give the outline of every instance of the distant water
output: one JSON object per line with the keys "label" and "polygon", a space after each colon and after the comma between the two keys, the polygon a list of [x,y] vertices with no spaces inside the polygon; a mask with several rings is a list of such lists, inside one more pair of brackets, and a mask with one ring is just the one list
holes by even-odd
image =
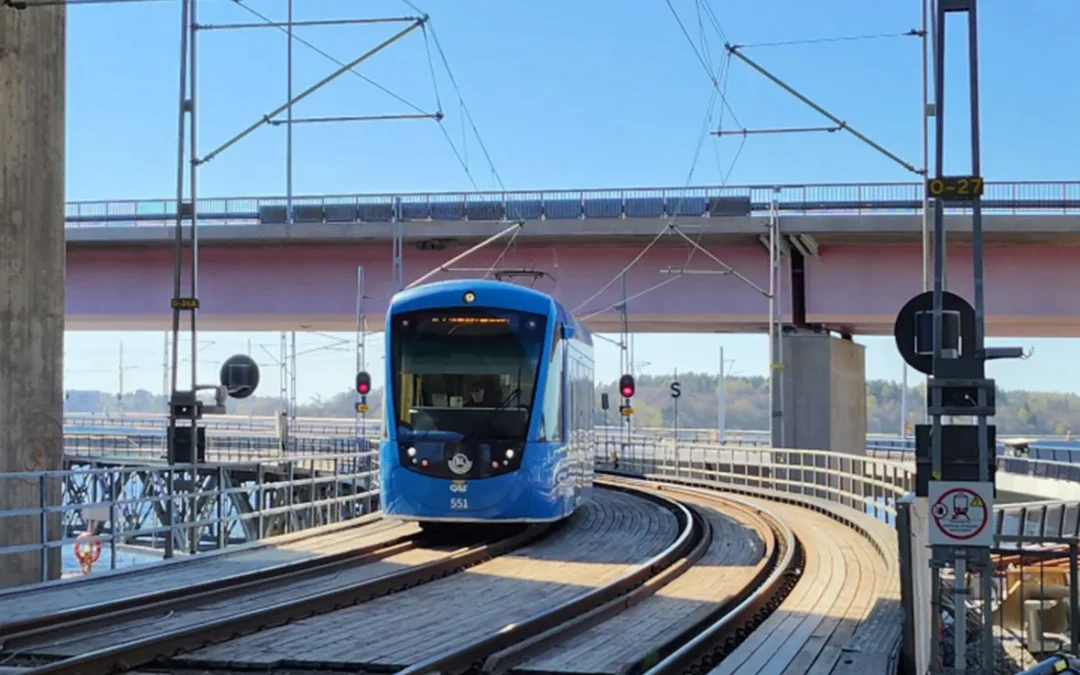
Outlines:
{"label": "distant water", "polygon": [[1040,459],[1071,463],[1080,463],[1080,441],[1049,440],[1047,441],[1039,441],[1030,445],[1030,454],[1033,459]]}

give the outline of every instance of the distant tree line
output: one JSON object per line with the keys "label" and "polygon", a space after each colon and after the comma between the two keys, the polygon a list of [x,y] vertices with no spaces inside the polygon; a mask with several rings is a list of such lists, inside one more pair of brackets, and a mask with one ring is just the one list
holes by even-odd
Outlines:
{"label": "distant tree line", "polygon": [[[1062,435],[1075,430],[1080,433],[1080,397],[1074,394],[1016,390],[998,390],[995,422],[1001,434]],[[732,430],[760,430],[768,428],[768,383],[765,377],[727,377],[725,386],[726,424]],[[692,372],[678,375],[682,393],[679,403],[679,426],[683,428],[715,428],[718,420],[718,376]],[[675,408],[670,393],[671,376],[644,375],[638,379],[633,405],[636,426],[672,426]],[[900,429],[901,386],[893,381],[871,380],[866,383],[868,433],[898,433]],[[104,392],[79,392],[79,409],[69,405],[71,412],[165,412],[165,398],[140,389],[118,400],[117,395]],[[297,415],[304,417],[349,417],[353,415],[355,394],[351,389],[326,398],[317,396],[298,406]],[[253,396],[247,399],[229,401],[230,414],[272,416],[282,407],[280,397]],[[607,413],[608,422],[616,425],[619,416],[617,382],[597,383],[596,419],[599,424],[605,418],[598,402],[601,392],[609,392],[611,408]],[[924,403],[924,384],[907,389],[908,422],[914,424],[920,417]],[[376,388],[368,398],[371,408],[369,416],[380,415],[382,392]]]}

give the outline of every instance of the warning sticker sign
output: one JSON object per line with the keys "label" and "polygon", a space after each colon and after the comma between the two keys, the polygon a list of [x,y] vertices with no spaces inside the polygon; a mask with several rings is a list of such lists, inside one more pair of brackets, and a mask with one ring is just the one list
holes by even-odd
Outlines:
{"label": "warning sticker sign", "polygon": [[931,481],[928,486],[928,499],[930,507],[930,545],[972,546],[993,546],[993,529],[990,525],[993,509],[993,483],[987,482]]}

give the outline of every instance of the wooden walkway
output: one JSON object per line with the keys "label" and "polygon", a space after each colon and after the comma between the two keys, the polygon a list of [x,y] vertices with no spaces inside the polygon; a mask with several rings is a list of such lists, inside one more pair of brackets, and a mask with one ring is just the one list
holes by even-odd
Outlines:
{"label": "wooden walkway", "polygon": [[129,567],[86,577],[77,577],[26,587],[7,589],[0,593],[0,630],[6,622],[24,620],[74,608],[138,596],[147,592],[186,587],[213,578],[227,577],[288,562],[303,560],[389,539],[419,529],[414,525],[408,525],[366,517],[352,521],[271,538],[222,550]]}
{"label": "wooden walkway", "polygon": [[873,539],[827,515],[801,507],[761,500],[762,506],[771,510],[791,526],[804,545],[805,561],[802,577],[780,607],[708,675],[885,675],[892,646],[900,635],[902,615],[899,603],[899,573],[894,564],[887,562],[874,544],[883,545],[885,555],[896,561],[895,536],[886,525],[856,512],[821,501],[814,501],[822,510],[854,518],[854,523],[866,528]]}
{"label": "wooden walkway", "polygon": [[731,598],[751,581],[764,554],[764,540],[771,534],[757,530],[758,522],[746,513],[734,510],[725,515],[715,501],[678,494],[678,500],[698,506],[713,527],[713,539],[705,555],[691,568],[641,603],[531,659],[514,668],[513,672],[564,673],[616,673],[619,667],[653,651],[687,627],[706,617],[721,603]]}
{"label": "wooden walkway", "polygon": [[677,533],[677,522],[673,514],[659,505],[624,493],[600,490],[595,500],[581,509],[561,530],[537,543],[440,580],[354,607],[290,624],[185,655],[182,661],[199,668],[225,667],[241,663],[257,667],[311,667],[365,663],[382,668],[406,666],[494,633],[621,576],[670,545]]}

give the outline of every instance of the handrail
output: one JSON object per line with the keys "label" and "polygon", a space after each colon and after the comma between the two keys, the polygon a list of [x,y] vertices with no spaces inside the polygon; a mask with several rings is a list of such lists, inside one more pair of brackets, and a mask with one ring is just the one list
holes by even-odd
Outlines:
{"label": "handrail", "polygon": [[[639,218],[671,216],[744,215],[767,210],[775,198],[781,211],[812,212],[840,211],[867,212],[919,212],[922,207],[922,183],[835,183],[723,186],[605,188],[468,192],[393,193],[297,196],[293,198],[295,222],[382,222],[416,220],[461,220]],[[1018,181],[1010,182],[986,182],[982,204],[985,211],[1080,213],[1080,181]],[[145,223],[168,226],[176,214],[175,198],[75,201],[66,203],[65,220],[69,225]],[[198,199],[200,217],[208,224],[257,224],[263,222],[263,209],[276,209],[276,224],[286,220],[284,196],[235,196]],[[964,210],[963,204],[946,206],[947,210]]]}
{"label": "handrail", "polygon": [[[846,505],[895,526],[896,504],[915,489],[915,470],[910,463],[826,451],[760,447],[732,447],[711,443],[678,443],[636,440],[630,443],[597,439],[597,462],[608,465],[616,458],[620,467],[633,471],[679,477],[706,478],[713,481],[813,496]],[[1080,501],[1042,501],[995,505],[995,533],[1001,535],[1080,536]]]}

